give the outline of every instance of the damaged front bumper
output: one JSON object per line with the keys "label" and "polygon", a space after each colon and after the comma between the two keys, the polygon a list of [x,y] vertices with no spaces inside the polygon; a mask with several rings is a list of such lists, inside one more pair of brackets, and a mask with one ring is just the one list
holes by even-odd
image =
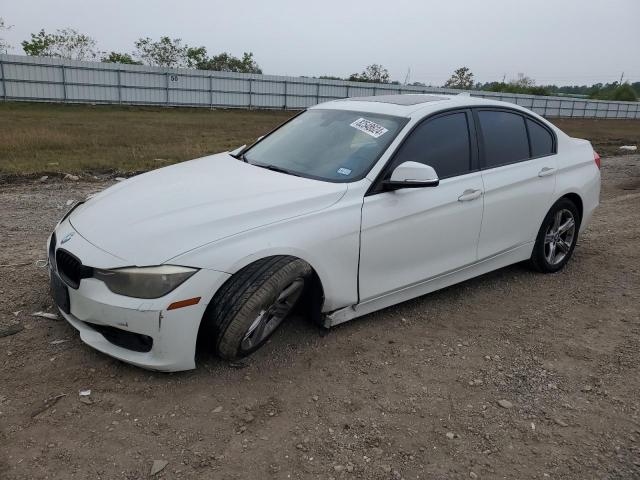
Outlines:
{"label": "damaged front bumper", "polygon": [[[94,278],[83,278],[75,289],[67,285],[68,305],[59,312],[74,327],[79,331],[82,341],[101,352],[128,363],[149,369],[163,371],[177,371],[195,368],[195,356],[196,342],[200,324],[209,301],[218,288],[230,277],[228,273],[202,269],[170,293],[158,299],[139,299],[116,294],[110,291],[103,282]],[[55,245],[49,245],[50,252],[61,247],[61,239],[68,239],[62,247],[80,260],[82,264],[105,268],[123,267],[127,262],[103,251],[88,242],[71,227],[68,221],[64,221],[56,228]],[[200,301],[194,305],[168,310],[168,306],[175,302],[198,297]],[[54,263],[50,268],[50,275],[58,275]]]}

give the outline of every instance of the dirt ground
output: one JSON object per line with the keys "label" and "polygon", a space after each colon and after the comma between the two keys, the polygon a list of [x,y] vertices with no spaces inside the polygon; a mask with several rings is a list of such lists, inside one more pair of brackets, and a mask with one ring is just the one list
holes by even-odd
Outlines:
{"label": "dirt ground", "polygon": [[640,120],[602,119],[558,118],[551,118],[550,121],[569,135],[574,137],[588,139],[592,144],[596,151],[602,156],[621,155],[620,146],[627,145],[636,145],[640,144]]}
{"label": "dirt ground", "polygon": [[[302,319],[293,319],[262,349],[239,366],[205,356],[195,371],[176,374],[153,373],[118,362],[85,346],[66,322],[30,316],[34,311],[55,311],[47,292],[47,274],[32,263],[45,257],[44,242],[68,202],[105,187],[108,181],[30,180],[0,185],[0,325],[22,325],[23,330],[0,339],[0,479],[149,479],[153,465],[164,468],[152,478],[272,479],[639,479],[640,471],[640,155],[604,158],[602,203],[566,269],[555,275],[540,275],[516,265],[339,326],[326,334]],[[78,395],[82,389],[92,389],[89,402]]]}

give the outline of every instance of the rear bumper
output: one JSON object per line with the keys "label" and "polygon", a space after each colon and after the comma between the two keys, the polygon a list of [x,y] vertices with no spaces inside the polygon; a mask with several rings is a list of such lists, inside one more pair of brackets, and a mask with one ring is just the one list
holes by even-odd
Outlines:
{"label": "rear bumper", "polygon": [[580,232],[584,231],[584,230],[590,222],[594,212],[599,205],[601,186],[601,175],[599,169],[596,176],[595,174],[585,186],[582,196],[583,204],[583,210],[580,228]]}

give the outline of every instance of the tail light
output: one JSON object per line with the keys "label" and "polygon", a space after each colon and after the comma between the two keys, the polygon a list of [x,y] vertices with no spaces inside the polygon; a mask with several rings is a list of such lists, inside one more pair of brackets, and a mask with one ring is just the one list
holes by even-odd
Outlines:
{"label": "tail light", "polygon": [[595,163],[599,170],[601,167],[601,158],[599,154],[595,151],[594,152],[594,159]]}

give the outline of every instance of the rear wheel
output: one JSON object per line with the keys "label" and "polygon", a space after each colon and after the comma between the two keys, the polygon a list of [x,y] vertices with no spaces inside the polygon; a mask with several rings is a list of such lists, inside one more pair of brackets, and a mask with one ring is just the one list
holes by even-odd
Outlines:
{"label": "rear wheel", "polygon": [[556,202],[547,214],[540,228],[530,260],[530,264],[537,270],[544,273],[551,273],[556,272],[563,268],[572,256],[577,241],[580,222],[579,210],[572,201],[565,197]]}
{"label": "rear wheel", "polygon": [[213,323],[216,340],[216,351],[220,357],[230,360],[246,356],[253,352],[263,345],[293,310],[301,296],[312,270],[308,264],[300,259],[288,256],[276,256],[260,260],[246,267],[234,275],[215,296],[208,317],[204,320]]}

